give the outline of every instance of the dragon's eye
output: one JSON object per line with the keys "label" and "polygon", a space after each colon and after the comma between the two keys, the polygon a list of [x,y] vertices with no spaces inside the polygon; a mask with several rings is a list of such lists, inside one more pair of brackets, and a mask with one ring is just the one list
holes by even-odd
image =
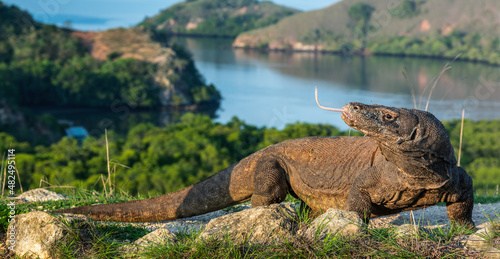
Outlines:
{"label": "dragon's eye", "polygon": [[383,114],[383,119],[386,121],[390,122],[394,120],[395,118],[396,117],[388,113],[384,113],[386,114]]}

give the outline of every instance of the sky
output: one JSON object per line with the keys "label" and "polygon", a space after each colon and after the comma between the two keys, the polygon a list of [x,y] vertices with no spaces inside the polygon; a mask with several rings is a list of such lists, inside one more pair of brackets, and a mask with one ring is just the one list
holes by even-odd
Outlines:
{"label": "sky", "polygon": [[[30,13],[40,22],[61,25],[66,21],[71,21],[71,28],[79,30],[102,30],[119,27],[127,27],[136,25],[147,16],[153,16],[160,11],[177,3],[182,2],[182,0],[3,0],[4,3],[9,5],[13,4]],[[340,0],[312,0],[308,1],[300,0],[273,0],[274,3],[291,7],[301,10],[306,11],[323,8]]]}

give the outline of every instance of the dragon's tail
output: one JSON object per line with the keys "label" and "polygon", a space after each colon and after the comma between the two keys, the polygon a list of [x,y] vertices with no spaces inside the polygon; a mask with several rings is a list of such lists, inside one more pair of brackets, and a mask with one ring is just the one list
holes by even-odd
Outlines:
{"label": "dragon's tail", "polygon": [[236,172],[235,168],[238,164],[229,167],[205,180],[175,192],[147,199],[134,201],[108,204],[103,204],[71,208],[51,211],[57,213],[64,213],[81,214],[86,215],[95,220],[102,221],[148,222],[155,221],[162,221],[188,217],[202,214],[214,211],[249,200],[253,192],[253,178],[245,173],[243,169],[241,173]]}

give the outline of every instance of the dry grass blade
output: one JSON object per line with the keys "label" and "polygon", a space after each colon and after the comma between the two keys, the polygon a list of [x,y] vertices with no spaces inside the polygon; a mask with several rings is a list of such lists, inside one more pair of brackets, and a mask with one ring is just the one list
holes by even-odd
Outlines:
{"label": "dry grass blade", "polygon": [[428,109],[428,108],[432,94],[432,93],[440,78],[440,77],[448,70],[452,68],[448,66],[449,64],[448,62],[443,68],[435,80],[434,83],[429,92],[428,99],[426,104],[425,111],[429,110]]}
{"label": "dry grass blade", "polygon": [[408,84],[409,89],[413,100],[415,110],[416,108],[417,110],[417,106],[415,92],[413,84],[409,78],[407,77],[408,71],[405,65],[404,67],[404,71],[402,73]]}
{"label": "dry grass blade", "polygon": [[44,188],[71,188],[76,189],[76,187],[72,186],[54,186],[47,181],[46,181],[42,179],[40,179],[39,188],[42,188],[42,187],[42,183],[44,183],[48,185],[49,186],[43,187]]}
{"label": "dry grass blade", "polygon": [[101,177],[100,177],[102,181],[103,185],[103,189],[104,189],[105,196],[108,196],[106,185],[106,181],[104,179],[104,175],[101,174]]}
{"label": "dry grass blade", "polygon": [[[110,164],[109,153],[109,149],[107,133],[107,129],[105,129],[105,136],[106,146],[107,164],[108,176],[109,192],[112,193],[111,176]],[[103,187],[106,188],[106,186]]]}
{"label": "dry grass blade", "polygon": [[15,170],[17,174],[20,187],[21,191],[22,194],[24,192],[23,189],[20,176],[19,172],[17,168],[17,167],[16,165]]}
{"label": "dry grass blade", "polygon": [[[445,65],[438,75],[434,82],[434,83],[429,92],[429,94],[425,109],[425,111],[427,111],[432,94],[433,91],[441,77],[447,70],[451,69],[451,67],[449,65],[454,62],[457,58],[461,56],[461,53],[460,53],[450,62],[446,63]],[[424,91],[425,93],[425,88]]]}
{"label": "dry grass blade", "polygon": [[128,166],[115,161],[111,161],[110,163],[114,164],[116,167],[116,165],[120,166],[124,168],[132,168]]}
{"label": "dry grass blade", "polygon": [[113,168],[113,174],[114,178],[113,179],[113,185],[111,185],[111,181],[110,184],[110,188],[111,186],[117,187],[115,186],[116,180],[116,171],[117,165],[118,164],[114,163]]}
{"label": "dry grass blade", "polygon": [[460,133],[459,150],[457,166],[460,166],[461,156],[462,145],[463,135],[464,119],[465,112],[465,108],[463,108],[462,113],[461,128]]}
{"label": "dry grass blade", "polygon": [[4,152],[2,160],[2,164],[0,173],[3,172],[4,176],[3,174],[2,190],[1,194],[3,197],[4,193],[5,186],[6,180],[6,167],[4,167],[5,156],[5,152]]}

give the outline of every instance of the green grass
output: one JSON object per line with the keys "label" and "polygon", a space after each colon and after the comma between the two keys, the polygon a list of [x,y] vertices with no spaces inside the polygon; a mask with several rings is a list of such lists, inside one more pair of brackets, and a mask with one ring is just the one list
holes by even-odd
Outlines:
{"label": "green grass", "polygon": [[[72,223],[62,220],[61,223],[66,229],[67,235],[55,246],[56,248],[51,251],[54,258],[113,258],[119,256],[118,249],[120,245],[119,239],[124,232],[120,232],[124,229],[128,230],[128,233],[133,232],[130,228],[119,226],[109,226],[91,223],[91,224]],[[147,234],[147,231],[143,230],[141,234]]]}
{"label": "green grass", "polygon": [[485,196],[475,195],[474,198],[474,203],[482,203],[480,204],[495,203],[500,202],[500,197]]}
{"label": "green grass", "polygon": [[[337,235],[332,235],[324,241],[316,241],[302,240],[298,235],[292,240],[268,246],[245,243],[241,244],[235,243],[231,238],[226,236],[224,240],[218,241],[214,239],[202,240],[197,239],[200,231],[190,230],[177,233],[177,242],[157,243],[147,245],[135,255],[141,258],[326,258],[330,257],[339,258],[451,258],[472,257],[479,256],[481,252],[474,250],[464,250],[460,244],[458,237],[471,234],[475,231],[458,226],[452,225],[437,227],[426,226],[424,222],[414,235],[402,236],[396,233],[396,227],[382,228],[375,228],[369,227],[360,235],[348,238]],[[101,224],[93,222],[89,224],[72,223],[62,220],[62,224],[67,230],[68,234],[57,246],[52,252],[55,258],[121,258],[132,253],[123,253],[120,249],[125,245],[132,243],[149,232],[144,228],[128,224]],[[103,195],[80,190],[72,192],[69,201],[58,201],[17,204],[17,213],[24,213],[35,210],[49,210],[86,205],[94,203],[106,203],[131,200],[136,199],[125,193],[120,193],[111,198],[107,198]],[[300,201],[290,196],[285,200],[296,203],[299,216],[297,227],[302,228],[309,226],[310,219],[307,211],[299,206]],[[489,236],[488,242],[494,247],[499,247],[500,227],[495,227],[493,235]],[[485,203],[498,202],[500,198],[476,196],[475,202]],[[227,212],[236,212],[241,210],[241,206],[227,208]],[[499,215],[490,219],[491,223],[498,221]],[[2,198],[0,202],[6,201]]]}

